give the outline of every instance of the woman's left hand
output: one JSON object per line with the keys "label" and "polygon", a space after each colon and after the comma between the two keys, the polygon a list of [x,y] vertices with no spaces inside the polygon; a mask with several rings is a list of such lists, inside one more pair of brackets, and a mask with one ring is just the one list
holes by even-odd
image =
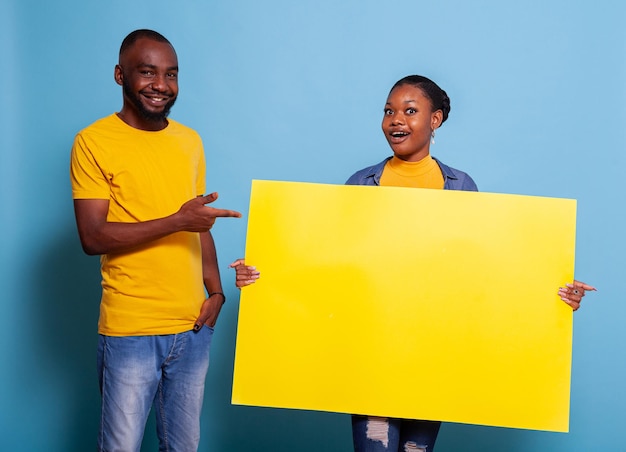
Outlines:
{"label": "woman's left hand", "polygon": [[560,287],[558,293],[558,294],[563,301],[572,307],[573,311],[578,310],[582,301],[582,299],[585,295],[586,291],[596,291],[596,288],[585,283],[575,280],[573,281],[575,282],[566,284],[565,287]]}
{"label": "woman's left hand", "polygon": [[234,268],[236,271],[236,278],[235,282],[237,288],[241,289],[241,288],[254,283],[260,277],[260,273],[254,266],[250,266],[246,265],[244,259],[240,258],[235,261],[229,265],[230,268]]}

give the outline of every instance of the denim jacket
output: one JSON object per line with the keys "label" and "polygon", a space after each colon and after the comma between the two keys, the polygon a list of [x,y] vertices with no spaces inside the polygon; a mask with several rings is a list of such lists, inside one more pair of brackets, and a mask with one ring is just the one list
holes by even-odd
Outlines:
{"label": "denim jacket", "polygon": [[[444,179],[444,189],[449,190],[478,191],[476,184],[470,176],[464,172],[450,167],[444,164],[437,159],[433,157],[441,169]],[[353,174],[346,182],[347,185],[380,185],[380,180],[385,164],[392,158],[389,157],[377,164],[360,170]]]}

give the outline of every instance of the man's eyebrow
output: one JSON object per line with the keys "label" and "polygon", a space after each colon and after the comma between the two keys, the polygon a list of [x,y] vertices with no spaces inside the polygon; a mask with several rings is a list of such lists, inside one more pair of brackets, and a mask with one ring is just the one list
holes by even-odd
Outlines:
{"label": "man's eyebrow", "polygon": [[[156,65],[148,63],[141,63],[137,66],[140,67],[144,67],[152,69],[158,69],[158,67]],[[173,66],[166,68],[166,71],[177,71],[179,70],[179,66]]]}

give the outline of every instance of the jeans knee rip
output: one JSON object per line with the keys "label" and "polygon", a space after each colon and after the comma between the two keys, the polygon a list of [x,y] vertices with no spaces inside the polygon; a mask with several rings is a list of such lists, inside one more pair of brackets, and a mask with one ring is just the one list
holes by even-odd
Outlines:
{"label": "jeans knee rip", "polygon": [[427,446],[423,445],[418,445],[414,442],[410,441],[407,441],[404,445],[404,452],[426,452]]}
{"label": "jeans knee rip", "polygon": [[389,437],[388,439],[389,429],[389,424],[387,418],[370,417],[368,418],[366,435],[369,440],[381,442],[385,447],[388,447]]}

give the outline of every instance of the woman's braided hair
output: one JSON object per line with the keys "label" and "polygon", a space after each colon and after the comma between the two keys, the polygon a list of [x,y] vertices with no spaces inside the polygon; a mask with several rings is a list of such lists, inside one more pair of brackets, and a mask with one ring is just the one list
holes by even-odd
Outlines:
{"label": "woman's braided hair", "polygon": [[390,91],[390,93],[397,87],[405,85],[411,85],[419,88],[430,101],[431,103],[432,111],[441,110],[443,114],[442,123],[446,121],[450,111],[450,100],[446,92],[442,89],[433,81],[423,76],[417,75],[410,75],[401,79],[394,84]]}

